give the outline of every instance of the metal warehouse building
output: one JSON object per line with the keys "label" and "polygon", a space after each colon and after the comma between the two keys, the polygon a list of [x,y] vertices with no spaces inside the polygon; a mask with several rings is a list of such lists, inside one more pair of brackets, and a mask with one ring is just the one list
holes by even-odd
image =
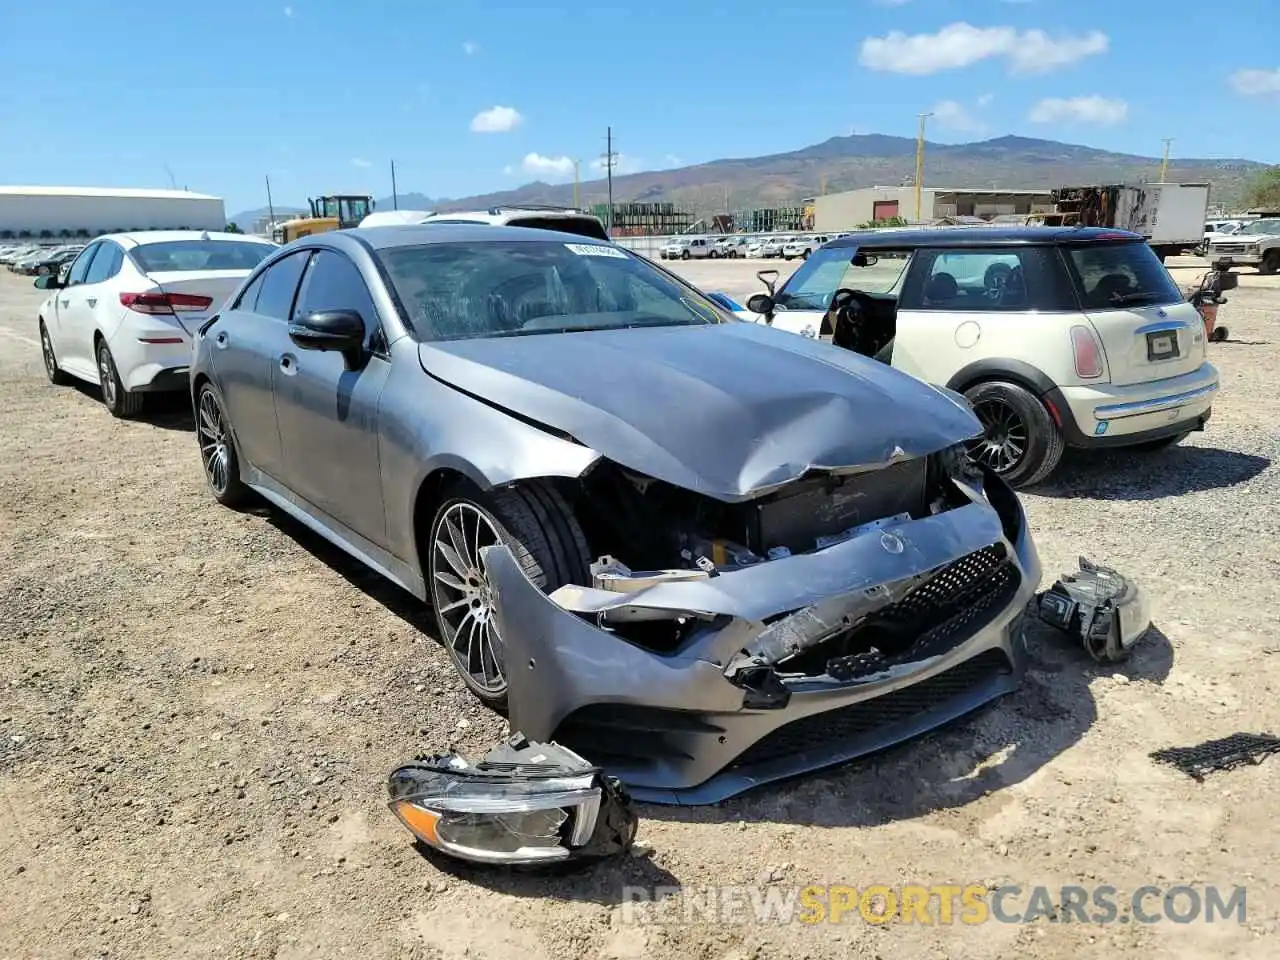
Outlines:
{"label": "metal warehouse building", "polygon": [[[854,228],[870,221],[901,217],[911,221],[916,220],[914,185],[870,187],[816,197],[814,203],[814,229],[820,232]],[[950,188],[921,186],[920,220],[929,221],[944,217],[967,216],[987,217],[1001,215],[1020,215],[1052,209],[1050,190],[1017,190]]]}
{"label": "metal warehouse building", "polygon": [[76,187],[0,186],[0,239],[47,239],[95,236],[102,233],[140,229],[170,229],[177,228],[219,230],[226,227],[224,200],[218,197],[185,191]]}

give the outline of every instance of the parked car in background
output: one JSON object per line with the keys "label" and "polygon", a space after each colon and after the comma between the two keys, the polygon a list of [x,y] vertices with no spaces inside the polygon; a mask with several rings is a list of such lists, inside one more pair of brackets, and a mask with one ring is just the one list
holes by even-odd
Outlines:
{"label": "parked car in background", "polygon": [[37,253],[41,249],[38,245],[28,244],[9,248],[0,254],[0,263],[7,265],[25,257]]}
{"label": "parked car in background", "polygon": [[689,259],[684,255],[690,240],[687,238],[672,238],[660,247],[659,251],[661,259]]}
{"label": "parked car in background", "polygon": [[782,249],[782,255],[785,260],[789,260],[797,258],[806,259],[816,250],[822,246],[830,238],[824,235],[800,236],[785,244]]}
{"label": "parked car in background", "polygon": [[756,237],[751,239],[746,249],[746,256],[750,258],[763,258],[765,248],[769,242],[767,237]]}
{"label": "parked car in background", "polygon": [[83,244],[56,249],[52,252],[23,260],[20,272],[29,275],[39,275],[56,274],[62,265],[73,260],[84,248]]}
{"label": "parked car in background", "polygon": [[495,226],[516,226],[547,229],[608,241],[609,237],[603,222],[596,216],[576,208],[548,205],[527,204],[510,206],[496,206],[485,210],[457,211],[442,213],[431,213],[418,221],[425,224],[482,223]]}
{"label": "parked car in background", "polygon": [[714,249],[718,257],[732,259],[738,257],[738,247],[742,239],[736,236],[730,235],[715,239],[714,244]]}
{"label": "parked car in background", "polygon": [[766,238],[762,250],[762,256],[767,258],[780,257],[785,246],[789,243],[794,241],[795,237],[791,235],[784,235],[780,236],[770,236]]}
{"label": "parked car in background", "polygon": [[688,244],[681,254],[681,259],[714,259],[719,258],[719,252],[714,238],[704,237],[696,237],[689,240]]}
{"label": "parked car in background", "polygon": [[1262,218],[1247,224],[1231,235],[1209,243],[1206,255],[1213,262],[1223,262],[1235,266],[1255,266],[1263,275],[1272,275],[1280,272],[1280,218]]}
{"label": "parked car in background", "polygon": [[[199,453],[211,496],[232,507],[254,492],[432,607],[438,636],[472,694],[583,756],[602,756],[635,793],[712,802],[759,783],[840,762],[946,722],[1018,686],[1027,660],[1015,623],[1041,579],[1038,558],[1019,501],[997,477],[973,470],[959,445],[981,427],[960,399],[890,369],[763,326],[737,322],[693,287],[617,245],[542,231],[461,225],[375,228],[304,237],[267,258],[196,337],[191,374]],[[859,737],[849,737],[844,710],[884,695],[885,710],[867,709]],[[895,708],[917,683],[926,711]],[[821,626],[814,609],[850,624],[847,630]],[[791,722],[814,721],[799,750]]]}
{"label": "parked car in background", "polygon": [[263,258],[278,248],[271,242],[242,234],[183,231],[143,231],[98,237],[76,256],[65,278],[49,274],[38,279],[35,286],[52,292],[38,311],[38,327],[47,375],[55,385],[74,377],[101,386],[103,403],[114,416],[127,417],[140,411],[146,392],[187,390],[192,336]]}
{"label": "parked car in background", "polygon": [[1220,377],[1208,358],[1204,323],[1141,235],[1102,228],[1060,227],[983,228],[951,227],[927,230],[866,231],[832,241],[810,256],[776,293],[756,294],[741,315],[871,356],[919,378],[965,394],[983,424],[984,434],[969,444],[970,455],[1018,487],[1037,483],[1053,473],[1066,446],[1087,450],[1108,447],[1154,450],[1175,444],[1207,424]]}

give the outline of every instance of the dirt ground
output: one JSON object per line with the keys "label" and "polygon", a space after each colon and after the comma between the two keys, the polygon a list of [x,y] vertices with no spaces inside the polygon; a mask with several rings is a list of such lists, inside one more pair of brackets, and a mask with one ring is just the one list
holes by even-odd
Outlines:
{"label": "dirt ground", "polygon": [[[42,370],[34,316],[41,297],[26,280],[0,273],[0,957],[551,958],[883,958],[1274,957],[1280,901],[1280,832],[1274,828],[1280,757],[1196,782],[1147,759],[1152,749],[1280,726],[1280,433],[1280,282],[1247,274],[1221,315],[1235,339],[1209,348],[1224,381],[1209,429],[1167,452],[1073,459],[1049,485],[1024,497],[1049,580],[1083,553],[1137,576],[1154,600],[1156,628],[1124,667],[1102,670],[1043,631],[1032,632],[1033,668],[1022,690],[946,729],[874,758],[702,809],[641,808],[640,854],[553,879],[451,868],[420,856],[385,806],[385,773],[415,753],[455,746],[478,753],[502,734],[503,724],[468,698],[414,602],[279,514],[220,509],[203,487],[189,415],[178,400],[129,423],[111,419],[90,388],[52,388]],[[715,883],[790,891],[809,884],[1114,885],[1122,898],[1142,885],[1247,886],[1247,921],[1175,923],[870,924],[853,914],[842,925],[675,916],[644,924],[622,906],[624,886],[681,886],[692,895]],[[755,289],[755,263],[682,264],[694,282],[741,296]]]}

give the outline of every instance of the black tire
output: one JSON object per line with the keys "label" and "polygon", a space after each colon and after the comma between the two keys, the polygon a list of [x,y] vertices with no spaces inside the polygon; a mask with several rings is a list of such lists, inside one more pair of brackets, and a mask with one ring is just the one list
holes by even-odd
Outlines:
{"label": "black tire", "polygon": [[1280,249],[1273,249],[1265,255],[1262,262],[1259,267],[1259,273],[1263,275],[1273,275],[1280,272]]}
{"label": "black tire", "polygon": [[985,430],[984,435],[968,444],[969,457],[992,468],[1012,487],[1021,488],[1039,483],[1049,476],[1061,460],[1065,444],[1061,432],[1040,400],[1020,385],[1002,381],[987,381],[971,386],[965,392]]}
{"label": "black tire", "polygon": [[687,250],[683,250],[680,256],[682,260],[687,260],[691,259],[691,253]]}
{"label": "black tire", "polygon": [[48,380],[55,386],[63,386],[71,383],[71,377],[59,368],[50,338],[44,321],[40,319],[39,324],[39,332],[41,341],[42,355]]}
{"label": "black tire", "polygon": [[[471,574],[466,583],[439,544],[441,535],[449,537],[448,523],[474,515],[482,516],[498,539],[509,547],[524,572],[536,586],[548,593],[568,583],[588,583],[590,556],[586,539],[568,503],[551,484],[532,480],[517,486],[483,492],[471,483],[460,482],[449,490],[433,516],[425,554],[426,577],[438,635],[468,690],[482,702],[496,710],[505,710],[510,669],[503,656],[501,637],[495,625],[489,631],[490,608],[486,605],[488,585],[479,556],[464,563]],[[460,637],[462,625],[469,620],[480,626],[478,660],[473,660],[469,644],[466,653],[457,648],[467,640]],[[500,682],[489,682],[483,653],[486,642],[492,655],[489,665],[501,668]],[[456,586],[441,577],[454,579]],[[472,672],[479,665],[479,677]],[[489,543],[495,542],[486,530]]]}
{"label": "black tire", "polygon": [[1210,337],[1210,342],[1225,342],[1229,337],[1229,329],[1223,326],[1215,326]]}
{"label": "black tire", "polygon": [[1141,452],[1154,452],[1166,449],[1175,446],[1188,437],[1192,431],[1183,431],[1183,432],[1167,437],[1134,445],[1128,449]]}
{"label": "black tire", "polygon": [[122,382],[106,341],[99,339],[97,347],[97,356],[100,386],[103,403],[111,414],[118,418],[128,418],[134,416],[141,411],[145,397],[140,393],[127,391]]}
{"label": "black tire", "polygon": [[710,250],[708,255],[709,259],[718,259],[719,255],[718,251],[714,250]]}
{"label": "black tire", "polygon": [[232,426],[219,397],[210,383],[203,383],[197,394],[194,410],[196,425],[195,432],[207,487],[216,500],[224,506],[234,509],[242,507],[252,499],[252,491],[242,482]]}

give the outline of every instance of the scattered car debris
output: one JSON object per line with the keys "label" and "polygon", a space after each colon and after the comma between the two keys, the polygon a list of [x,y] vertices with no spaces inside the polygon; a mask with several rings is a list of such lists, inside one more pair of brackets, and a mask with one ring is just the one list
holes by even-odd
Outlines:
{"label": "scattered car debris", "polygon": [[1038,612],[1041,619],[1053,626],[1076,637],[1093,659],[1107,664],[1127,659],[1133,647],[1148,631],[1151,622],[1146,600],[1136,583],[1110,568],[1095,564],[1083,557],[1079,557],[1079,573],[1065,574],[1038,598]]}
{"label": "scattered car debris", "polygon": [[1153,752],[1149,755],[1154,761],[1172,766],[1199,781],[1203,780],[1206,774],[1219,770],[1225,770],[1246,764],[1257,764],[1268,755],[1280,751],[1280,738],[1269,734],[1255,734],[1239,732],[1220,739],[1208,741],[1195,746],[1167,748]]}
{"label": "scattered car debris", "polygon": [[388,779],[389,808],[421,842],[447,855],[478,863],[513,865],[533,865],[596,860],[625,852],[634,840],[638,823],[625,787],[570,750],[555,744],[534,743],[518,732],[473,764],[455,754],[424,756],[393,771]]}

